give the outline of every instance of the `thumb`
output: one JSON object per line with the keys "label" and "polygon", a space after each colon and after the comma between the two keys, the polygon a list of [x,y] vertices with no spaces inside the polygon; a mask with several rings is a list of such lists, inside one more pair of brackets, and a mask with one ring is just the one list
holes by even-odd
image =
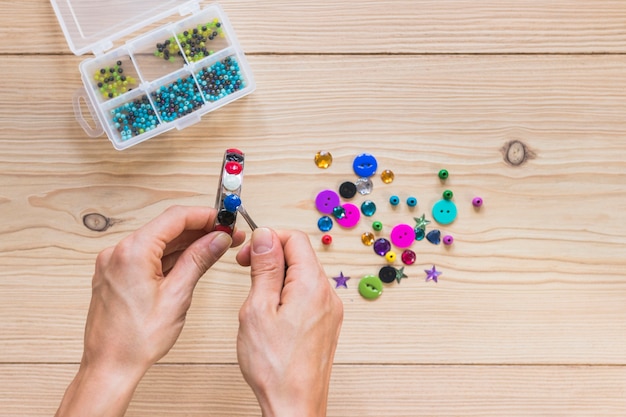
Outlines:
{"label": "thumb", "polygon": [[270,307],[276,308],[280,303],[281,292],[283,287],[285,274],[285,260],[281,242],[276,233],[267,228],[257,228],[252,234],[250,255],[251,277],[252,283],[249,296],[251,302],[255,305],[266,305]]}
{"label": "thumb", "polygon": [[212,232],[193,242],[181,255],[168,275],[168,280],[171,280],[173,286],[182,287],[192,291],[198,281],[207,271],[212,265],[216,263],[232,244],[232,240],[231,236],[223,232]]}

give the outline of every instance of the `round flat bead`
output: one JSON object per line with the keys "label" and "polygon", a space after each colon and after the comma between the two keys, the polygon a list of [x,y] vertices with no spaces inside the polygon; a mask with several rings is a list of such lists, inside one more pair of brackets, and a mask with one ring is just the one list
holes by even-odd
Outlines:
{"label": "round flat bead", "polygon": [[347,182],[342,183],[339,188],[339,193],[342,197],[346,199],[350,199],[353,198],[357,191],[357,188],[355,184],[349,181],[345,181]]}
{"label": "round flat bead", "polygon": [[223,204],[225,209],[230,212],[236,212],[240,205],[241,205],[241,201],[240,197],[235,194],[228,194],[224,199]]}
{"label": "round flat bead", "polygon": [[356,175],[360,177],[369,177],[375,174],[377,167],[377,161],[375,157],[370,154],[364,153],[356,156],[353,163],[353,169]]}
{"label": "round flat bead", "polygon": [[225,189],[229,191],[235,191],[239,189],[241,187],[242,181],[241,175],[224,174],[222,184]]}
{"label": "round flat bead", "polygon": [[381,231],[383,227],[383,226],[382,222],[378,221],[374,221],[372,225],[373,230],[377,231]]}
{"label": "round flat bead", "polygon": [[449,200],[441,200],[433,206],[432,213],[434,220],[441,224],[446,225],[452,223],[455,219],[457,215],[457,209],[455,203]]}
{"label": "round flat bead", "polygon": [[373,245],[375,241],[375,237],[373,233],[369,232],[364,232],[361,236],[361,240],[364,245],[369,246]]}
{"label": "round flat bead", "polygon": [[364,201],[361,205],[361,211],[365,216],[370,217],[376,212],[376,206],[374,202],[370,200],[366,200],[368,201]]}
{"label": "round flat bead", "polygon": [[443,193],[443,198],[446,200],[451,200],[453,197],[453,192],[450,190],[445,190]]}
{"label": "round flat bead", "polygon": [[417,199],[414,197],[408,197],[407,200],[407,205],[410,207],[415,207],[418,203]]}
{"label": "round flat bead", "polygon": [[444,245],[451,245],[454,241],[454,240],[453,236],[449,235],[445,235],[447,236],[444,236],[443,241]]}
{"label": "round flat bead", "polygon": [[395,252],[390,250],[390,251],[385,254],[385,259],[388,261],[386,262],[392,263],[396,261],[397,256]]}
{"label": "round flat bead", "polygon": [[391,250],[391,244],[387,239],[383,238],[379,238],[374,242],[373,246],[374,252],[380,256],[385,256],[385,254]]}
{"label": "round flat bead", "polygon": [[318,152],[317,152],[314,158],[315,163],[318,168],[325,169],[330,167],[332,163],[333,159],[331,153],[326,151],[320,151]]}
{"label": "round flat bead", "polygon": [[316,207],[319,212],[326,214],[332,214],[334,208],[340,205],[340,199],[336,192],[332,190],[325,190],[318,193],[315,201]]}
{"label": "round flat bead", "polygon": [[229,174],[239,174],[242,172],[243,168],[241,164],[237,162],[227,162],[225,165],[225,171]]}
{"label": "round flat bead", "polygon": [[344,217],[345,217],[345,210],[343,207],[339,206],[338,206],[334,208],[332,213],[335,218],[340,219]]}
{"label": "round flat bead", "polygon": [[332,236],[327,234],[323,235],[321,240],[324,245],[330,245],[332,242]]}
{"label": "round flat bead", "polygon": [[327,216],[322,216],[318,221],[318,227],[320,231],[325,232],[329,231],[331,230],[333,226],[333,222],[331,218]]}
{"label": "round flat bead", "polygon": [[358,223],[360,219],[360,212],[357,206],[347,203],[341,206],[345,209],[345,217],[336,220],[339,225],[345,228],[350,228],[355,227]]}
{"label": "round flat bead", "polygon": [[367,299],[375,299],[379,297],[382,293],[383,289],[383,284],[380,278],[374,275],[367,275],[361,279],[358,286],[359,292],[361,296]]}
{"label": "round flat bead", "polygon": [[358,178],[355,184],[357,191],[362,195],[366,195],[371,193],[373,189],[373,185],[372,181],[368,178]]}
{"label": "round flat bead", "polygon": [[412,265],[416,260],[416,255],[414,251],[407,249],[401,254],[401,258],[402,262],[406,265]]}
{"label": "round flat bead", "polygon": [[441,169],[438,174],[439,178],[442,180],[446,180],[449,176],[449,172],[445,169]]}
{"label": "round flat bead", "polygon": [[236,218],[235,214],[227,210],[222,210],[218,212],[217,218],[218,222],[223,225],[228,226],[232,225],[235,222]]}
{"label": "round flat bead", "polygon": [[419,227],[416,227],[414,228],[415,240],[420,241],[424,239],[425,235],[425,231],[423,228]]}
{"label": "round flat bead", "polygon": [[385,283],[391,283],[395,281],[396,279],[396,270],[394,267],[390,266],[383,266],[379,271],[379,272],[378,276],[381,281]]}
{"label": "round flat bead", "polygon": [[480,197],[475,197],[472,201],[472,205],[477,208],[482,206],[483,204],[483,199]]}
{"label": "round flat bead", "polygon": [[438,230],[432,230],[426,235],[426,239],[431,243],[436,245],[440,244],[441,238],[441,232]]}
{"label": "round flat bead", "polygon": [[214,228],[215,231],[219,231],[224,232],[228,234],[232,234],[233,233],[233,229],[230,227],[225,225],[217,224]]}
{"label": "round flat bead", "polygon": [[407,224],[397,224],[392,230],[390,236],[391,241],[396,247],[401,248],[406,248],[410,247],[413,243],[415,239],[415,232],[413,227]]}
{"label": "round flat bead", "polygon": [[394,181],[395,175],[391,170],[388,169],[381,172],[381,181],[382,179],[383,183],[388,184],[392,183]]}
{"label": "round flat bead", "polygon": [[394,195],[392,195],[389,199],[389,203],[393,206],[397,206],[400,202],[400,198],[398,196]]}

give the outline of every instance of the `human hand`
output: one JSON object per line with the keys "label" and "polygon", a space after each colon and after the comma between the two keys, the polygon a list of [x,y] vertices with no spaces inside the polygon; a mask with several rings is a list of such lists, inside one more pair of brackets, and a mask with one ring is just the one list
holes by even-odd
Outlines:
{"label": "human hand", "polygon": [[[165,355],[175,343],[182,330],[195,286],[202,275],[232,246],[240,245],[246,237],[242,231],[236,232],[232,239],[228,234],[213,231],[216,211],[210,208],[174,206],[114,246],[98,254],[92,284],[92,297],[86,322],[83,359],[77,376],[69,388],[57,416],[80,415],[122,415],[136,386],[149,367]],[[95,395],[90,397],[88,390]]]}
{"label": "human hand", "polygon": [[269,229],[259,228],[253,232],[250,244],[244,246],[236,257],[242,266],[251,266],[252,283],[249,295],[240,311],[239,318],[240,323],[237,346],[238,360],[243,376],[254,392],[260,404],[264,417],[292,416],[307,417],[320,417],[326,415],[328,390],[334,355],[343,317],[343,304],[330,285],[311,245],[308,236],[300,232],[281,232],[277,234]]}

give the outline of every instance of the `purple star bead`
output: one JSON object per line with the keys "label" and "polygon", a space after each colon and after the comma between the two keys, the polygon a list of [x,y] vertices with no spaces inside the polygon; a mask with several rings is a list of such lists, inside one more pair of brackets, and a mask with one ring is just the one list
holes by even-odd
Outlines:
{"label": "purple star bead", "polygon": [[432,280],[436,282],[438,282],[438,276],[442,274],[442,272],[436,270],[434,264],[431,270],[423,270],[425,271],[427,275],[426,277],[426,281]]}
{"label": "purple star bead", "polygon": [[336,283],[336,287],[334,288],[341,288],[339,287],[347,288],[347,282],[350,278],[343,275],[343,272],[340,272],[340,275],[337,277],[333,277],[333,281],[334,279]]}

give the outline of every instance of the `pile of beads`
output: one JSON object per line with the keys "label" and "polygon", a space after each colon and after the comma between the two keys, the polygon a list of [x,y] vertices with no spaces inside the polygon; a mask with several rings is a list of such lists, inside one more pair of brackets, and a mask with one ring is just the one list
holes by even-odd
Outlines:
{"label": "pile of beads", "polygon": [[113,67],[103,67],[94,74],[94,79],[100,92],[104,98],[108,99],[116,97],[128,91],[130,91],[137,86],[137,80],[130,76],[124,75],[121,61],[117,61]]}
{"label": "pile of beads", "polygon": [[143,97],[124,104],[110,111],[113,124],[120,134],[123,141],[133,137],[154,129],[159,125],[159,121],[147,96],[145,94]]}
{"label": "pile of beads", "polygon": [[239,64],[234,57],[227,57],[209,66],[204,68],[197,73],[198,82],[207,101],[213,102],[225,97],[245,87],[245,81],[240,70]]}
{"label": "pile of beads", "polygon": [[191,113],[204,104],[203,99],[192,76],[188,76],[183,78],[179,78],[170,84],[159,87],[156,91],[152,92],[151,96],[162,119],[167,123]]}
{"label": "pile of beads", "polygon": [[182,59],[184,52],[189,62],[196,62],[214,53],[212,49],[207,49],[207,44],[218,38],[224,38],[222,26],[218,19],[214,19],[212,22],[208,22],[204,25],[200,24],[195,28],[180,33],[166,40],[162,43],[157,43],[154,55],[167,61],[174,62],[178,56]]}

